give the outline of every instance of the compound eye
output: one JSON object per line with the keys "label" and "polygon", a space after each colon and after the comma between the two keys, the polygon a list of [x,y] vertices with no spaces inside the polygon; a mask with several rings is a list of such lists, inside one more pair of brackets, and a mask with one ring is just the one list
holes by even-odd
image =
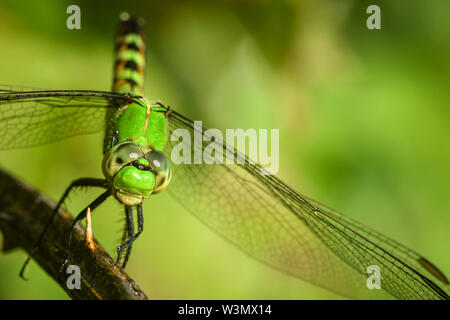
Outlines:
{"label": "compound eye", "polygon": [[145,158],[149,163],[155,175],[155,186],[153,192],[154,194],[162,191],[166,188],[170,181],[171,177],[171,169],[170,164],[167,158],[163,153],[159,151],[154,150],[145,154]]}
{"label": "compound eye", "polygon": [[130,141],[126,141],[115,145],[105,157],[103,164],[103,170],[106,177],[113,178],[117,172],[127,164],[136,160],[144,155],[139,147],[134,143]]}

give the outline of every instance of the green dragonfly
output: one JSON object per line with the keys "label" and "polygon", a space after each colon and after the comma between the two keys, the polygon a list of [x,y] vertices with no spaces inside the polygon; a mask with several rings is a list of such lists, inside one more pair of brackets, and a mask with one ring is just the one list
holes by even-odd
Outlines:
{"label": "green dragonfly", "polygon": [[[47,90],[8,86],[0,86],[0,149],[23,148],[45,144],[76,135],[105,131],[103,169],[104,178],[83,178],[72,181],[55,208],[54,215],[71,191],[80,187],[94,187],[105,190],[75,217],[74,225],[85,218],[88,210],[93,210],[112,195],[123,205],[127,221],[124,233],[124,241],[117,249],[117,262],[125,266],[128,261],[133,243],[143,230],[143,201],[166,189],[184,207],[207,225],[251,256],[278,270],[351,298],[450,299],[449,281],[441,271],[421,255],[393,240],[299,193],[275,176],[263,173],[264,169],[238,150],[218,140],[204,139],[199,145],[187,139],[171,139],[177,129],[185,129],[193,137],[195,132],[207,136],[206,130],[197,128],[191,120],[160,103],[150,103],[143,97],[143,86],[146,46],[141,23],[134,19],[122,19],[116,34],[115,78],[112,92],[61,90]],[[206,160],[201,164],[177,164],[170,157],[173,150],[181,142],[193,152],[203,152],[207,145],[216,144],[216,152],[236,160],[231,164],[221,164]],[[378,267],[381,278],[379,289],[368,289],[368,268]],[[70,251],[71,232],[68,237],[66,265]],[[49,222],[36,243],[43,241]],[[134,223],[134,211],[137,215],[137,232]]]}

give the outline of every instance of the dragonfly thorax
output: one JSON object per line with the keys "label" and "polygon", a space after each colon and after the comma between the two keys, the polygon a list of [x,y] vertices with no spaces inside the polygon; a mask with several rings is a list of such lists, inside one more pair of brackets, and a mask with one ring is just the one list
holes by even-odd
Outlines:
{"label": "dragonfly thorax", "polygon": [[171,178],[171,170],[169,162],[165,155],[161,151],[153,150],[148,151],[131,141],[124,141],[116,145],[105,153],[102,166],[103,172],[107,181],[111,184],[115,191],[115,195],[118,201],[128,206],[134,206],[141,203],[151,195],[163,191],[169,183]]}

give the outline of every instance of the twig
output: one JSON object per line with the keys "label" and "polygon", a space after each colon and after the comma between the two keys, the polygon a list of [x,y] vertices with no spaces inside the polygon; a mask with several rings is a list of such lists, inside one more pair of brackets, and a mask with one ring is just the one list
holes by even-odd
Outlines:
{"label": "twig", "polygon": [[[114,266],[114,261],[95,239],[95,250],[91,250],[86,243],[84,230],[79,225],[75,230],[70,249],[70,260],[69,265],[77,265],[81,270],[80,289],[68,289],[67,278],[74,274],[68,274],[64,271],[59,274],[59,270],[65,256],[67,236],[74,219],[65,211],[61,209],[58,214],[54,217],[53,222],[39,248],[33,254],[34,259],[67,293],[73,299],[147,299],[146,295],[132,279],[118,265]],[[23,248],[30,254],[37,239],[49,218],[55,205],[53,201],[27,184],[22,182],[0,169],[0,228],[3,232],[3,251],[6,252],[19,247]]]}

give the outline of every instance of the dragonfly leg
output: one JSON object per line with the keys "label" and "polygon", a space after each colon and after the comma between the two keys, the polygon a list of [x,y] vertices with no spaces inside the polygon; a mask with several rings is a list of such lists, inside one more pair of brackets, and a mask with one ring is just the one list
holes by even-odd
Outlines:
{"label": "dragonfly leg", "polygon": [[143,231],[143,215],[142,204],[140,204],[135,207],[137,207],[138,227],[138,232],[127,240],[126,242],[117,247],[117,258],[116,263],[117,265],[120,261],[121,251],[125,248],[130,247],[134,241],[138,238]]}
{"label": "dragonfly leg", "polygon": [[88,211],[92,211],[107,199],[112,193],[112,188],[109,188],[92,202],[76,216],[74,220],[68,237],[66,249],[66,256],[63,263],[62,264],[59,271],[59,275],[61,275],[62,271],[67,264],[69,260],[70,246],[76,224],[80,221],[85,218]]}
{"label": "dragonfly leg", "polygon": [[[134,229],[133,212],[133,208],[128,206],[125,206],[126,220],[126,228],[124,232],[124,237],[123,235],[122,241],[125,242],[128,238],[133,236],[134,234]],[[125,259],[124,260],[121,268],[125,268],[126,266],[131,253],[132,248],[132,244],[130,244],[126,249]]]}
{"label": "dragonfly leg", "polygon": [[22,267],[20,273],[20,277],[25,280],[24,273],[27,266],[32,256],[37,250],[45,235],[53,220],[54,216],[58,213],[59,209],[64,202],[67,198],[69,194],[74,188],[85,187],[106,187],[106,182],[104,179],[92,178],[79,178],[81,179],[74,180],[65,191],[63,195],[58,202],[52,213],[52,214],[40,235],[33,248],[30,254],[27,258]]}

